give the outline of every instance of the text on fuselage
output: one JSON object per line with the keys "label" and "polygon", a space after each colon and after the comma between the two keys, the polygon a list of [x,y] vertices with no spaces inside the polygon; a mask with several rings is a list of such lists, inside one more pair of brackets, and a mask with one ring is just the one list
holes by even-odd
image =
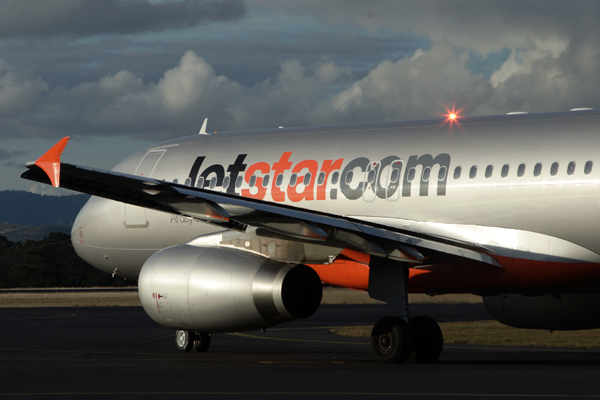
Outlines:
{"label": "text on fuselage", "polygon": [[410,197],[415,182],[418,186],[419,196],[428,196],[430,184],[437,186],[436,195],[444,197],[450,164],[450,154],[443,153],[434,157],[428,154],[420,155],[411,155],[406,162],[397,156],[389,156],[375,162],[365,157],[358,157],[346,162],[344,158],[334,159],[326,159],[321,162],[312,159],[294,160],[291,152],[284,152],[276,162],[270,163],[262,161],[246,165],[247,154],[239,154],[230,165],[213,164],[202,169],[206,156],[198,156],[192,165],[187,182],[197,187],[214,189],[218,187],[224,189],[228,193],[263,200],[269,193],[272,201],[281,202],[288,200],[292,202],[337,199],[339,191],[346,199],[355,200],[361,198],[367,201],[377,199],[392,199],[400,197]]}

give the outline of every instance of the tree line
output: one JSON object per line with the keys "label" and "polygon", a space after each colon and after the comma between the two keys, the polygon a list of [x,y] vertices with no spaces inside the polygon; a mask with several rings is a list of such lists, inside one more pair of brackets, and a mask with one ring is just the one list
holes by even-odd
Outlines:
{"label": "tree line", "polygon": [[67,196],[44,196],[23,191],[10,191],[0,191],[0,222],[10,223],[25,226],[30,226],[71,225],[75,219],[78,213],[90,196],[82,194]]}
{"label": "tree line", "polygon": [[27,240],[18,243],[10,241],[5,236],[0,236],[0,288],[4,289],[13,288],[39,288],[62,287],[119,287],[135,285],[135,282],[116,277],[112,278],[110,274],[99,271],[82,260],[75,252],[69,235],[56,232],[39,241]]}

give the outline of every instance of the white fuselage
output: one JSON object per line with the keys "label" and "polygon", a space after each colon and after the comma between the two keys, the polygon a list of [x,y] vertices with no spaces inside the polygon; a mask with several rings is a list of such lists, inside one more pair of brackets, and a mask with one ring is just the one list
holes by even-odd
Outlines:
{"label": "white fuselage", "polygon": [[[502,256],[548,261],[600,263],[599,219],[600,145],[600,112],[583,111],[557,114],[522,115],[465,119],[452,126],[436,121],[267,130],[190,136],[170,141],[134,154],[116,166],[114,170],[204,188],[361,219],[387,226],[473,243]],[[221,229],[196,220],[93,197],[81,211],[73,227],[73,242],[79,254],[92,265],[110,273],[116,269],[124,276],[136,278],[145,260],[154,252]]]}

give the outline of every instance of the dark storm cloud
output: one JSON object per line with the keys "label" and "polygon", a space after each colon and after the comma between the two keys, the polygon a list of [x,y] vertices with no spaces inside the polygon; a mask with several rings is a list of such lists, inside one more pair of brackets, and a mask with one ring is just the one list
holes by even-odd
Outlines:
{"label": "dark storm cloud", "polygon": [[10,161],[14,158],[22,156],[28,153],[27,152],[18,150],[16,151],[11,151],[4,149],[0,148],[0,165],[7,166],[13,166],[15,165],[14,161]]}
{"label": "dark storm cloud", "polygon": [[504,48],[524,47],[530,45],[534,42],[547,43],[562,37],[579,35],[590,36],[599,34],[600,26],[597,22],[600,17],[600,2],[593,0],[570,1],[558,0],[476,0],[442,0],[402,1],[374,0],[370,1],[354,0],[299,0],[291,2],[283,2],[276,0],[248,0],[248,3],[301,15],[307,15],[333,25],[352,24],[371,31],[390,30],[401,32],[410,31],[420,36],[425,36],[435,42],[445,40],[456,46],[484,53],[498,51]]}
{"label": "dark storm cloud", "polygon": [[58,36],[81,37],[103,34],[128,34],[188,27],[204,22],[215,21],[226,21],[238,19],[245,15],[245,7],[242,0],[188,0],[153,3],[142,0],[0,0],[0,39],[12,38],[49,37]]}
{"label": "dark storm cloud", "polygon": [[130,71],[147,81],[157,81],[165,71],[173,67],[185,52],[190,50],[206,59],[217,72],[245,85],[250,86],[277,74],[279,70],[279,63],[284,60],[297,59],[304,65],[311,66],[319,63],[326,58],[338,64],[351,67],[354,79],[363,77],[382,60],[394,60],[411,55],[421,46],[409,37],[381,38],[355,34],[342,36],[332,35],[328,32],[312,32],[298,36],[283,34],[273,37],[259,35],[236,39],[224,38],[190,40],[186,37],[170,41],[166,47],[164,42],[140,42],[130,37],[120,36],[93,43],[72,43],[67,46],[61,41],[32,41],[25,47],[18,41],[0,41],[0,57],[12,65],[32,71],[52,88],[59,86],[72,87],[82,82],[91,81],[123,69]]}

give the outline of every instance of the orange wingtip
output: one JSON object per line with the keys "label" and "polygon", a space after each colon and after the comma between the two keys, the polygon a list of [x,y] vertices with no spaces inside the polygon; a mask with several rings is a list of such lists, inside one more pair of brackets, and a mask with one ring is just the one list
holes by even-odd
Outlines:
{"label": "orange wingtip", "polygon": [[35,164],[39,167],[46,173],[54,187],[59,187],[60,183],[60,157],[70,137],[64,137],[36,161]]}

